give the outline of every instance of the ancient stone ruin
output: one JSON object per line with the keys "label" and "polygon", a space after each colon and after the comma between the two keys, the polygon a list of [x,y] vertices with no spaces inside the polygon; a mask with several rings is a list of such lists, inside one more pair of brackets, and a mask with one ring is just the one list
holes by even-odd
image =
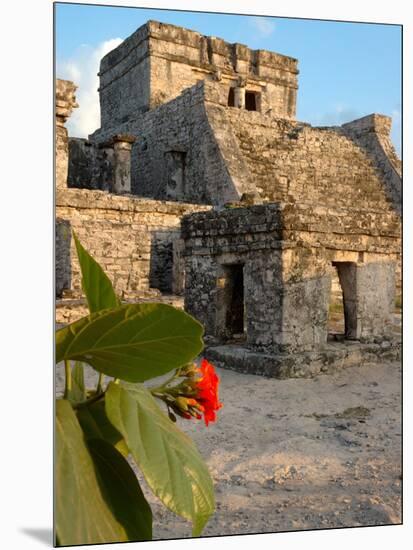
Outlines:
{"label": "ancient stone ruin", "polygon": [[[243,371],[274,376],[310,376],[321,371],[397,354],[400,346],[391,333],[396,291],[400,294],[401,164],[390,140],[391,118],[376,113],[337,127],[315,127],[295,120],[298,83],[298,60],[275,53],[246,47],[175,26],[149,21],[100,61],[100,83],[101,127],[86,139],[68,138],[64,123],[75,105],[75,84],[58,80],[56,92],[56,266],[57,322],[68,322],[86,313],[80,285],[80,275],[71,234],[71,228],[106,271],[124,301],[157,300],[183,307],[205,325],[206,353],[217,363]],[[342,298],[344,317],[342,335],[331,334],[328,319],[332,293]]]}

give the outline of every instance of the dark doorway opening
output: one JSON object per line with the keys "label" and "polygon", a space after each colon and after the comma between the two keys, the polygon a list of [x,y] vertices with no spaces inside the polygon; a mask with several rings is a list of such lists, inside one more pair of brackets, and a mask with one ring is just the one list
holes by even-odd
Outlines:
{"label": "dark doorway opening", "polygon": [[227,303],[225,323],[226,331],[229,338],[242,338],[244,335],[244,281],[243,264],[235,264],[231,265],[225,266],[227,278],[226,289],[226,299]]}
{"label": "dark doorway opening", "polygon": [[329,313],[329,324],[328,331],[330,339],[340,340],[341,339],[357,339],[358,335],[357,308],[356,275],[356,264],[352,262],[332,262],[336,275],[333,279]]}
{"label": "dark doorway opening", "polygon": [[228,97],[228,106],[232,107],[236,106],[235,105],[234,88],[232,87],[230,87]]}
{"label": "dark doorway opening", "polygon": [[256,96],[257,95],[253,92],[246,91],[245,96],[245,106],[246,110],[253,111],[257,111]]}

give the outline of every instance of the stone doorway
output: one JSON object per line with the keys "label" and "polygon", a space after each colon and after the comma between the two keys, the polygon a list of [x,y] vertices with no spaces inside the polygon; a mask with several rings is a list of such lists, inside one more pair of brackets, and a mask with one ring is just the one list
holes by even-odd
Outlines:
{"label": "stone doorway", "polygon": [[329,309],[328,333],[329,339],[337,340],[352,339],[357,339],[357,296],[356,273],[356,263],[350,262],[332,262],[333,269],[332,286]]}
{"label": "stone doorway", "polygon": [[226,341],[234,340],[239,341],[244,340],[246,336],[245,325],[244,285],[244,264],[221,265],[221,276],[218,280],[219,291],[217,313],[218,316],[217,321],[218,335]]}

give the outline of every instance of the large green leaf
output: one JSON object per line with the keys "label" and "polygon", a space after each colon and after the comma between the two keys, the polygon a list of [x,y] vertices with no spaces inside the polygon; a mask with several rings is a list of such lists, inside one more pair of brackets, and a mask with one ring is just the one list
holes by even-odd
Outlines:
{"label": "large green leaf", "polygon": [[83,433],[70,403],[66,400],[57,400],[56,405],[56,474],[55,495],[56,499],[55,518],[56,530],[60,545],[77,545],[107,542],[119,542],[128,540],[126,530],[114,516],[110,508],[102,494],[93,461],[85,443]]}
{"label": "large green leaf", "polygon": [[90,439],[87,443],[97,471],[102,491],[115,517],[124,527],[130,541],[152,540],[152,514],[151,509],[143,494],[136,476],[131,467],[119,452],[103,439]]}
{"label": "large green leaf", "polygon": [[117,384],[110,382],[105,398],[107,416],[112,423],[122,434],[130,451],[144,475],[147,482],[151,489],[169,509],[193,523],[193,535],[198,537],[214,510],[214,495],[212,482],[207,467],[191,439],[179,430],[160,409],[149,391],[143,385]]}
{"label": "large green leaf", "polygon": [[121,304],[114,290],[110,280],[96,260],[84,249],[74,232],[73,234],[82,275],[82,287],[86,296],[90,313],[94,313],[103,309],[114,308]]}
{"label": "large green leaf", "polygon": [[74,359],[86,362],[102,373],[131,382],[141,382],[154,377],[162,375],[193,360],[203,348],[202,336],[203,326],[185,312],[166,304],[148,303],[141,304],[123,305],[111,310],[104,310],[82,318],[58,331],[56,335],[56,361]]}
{"label": "large green leaf", "polygon": [[105,410],[104,398],[98,401],[82,407],[77,410],[77,416],[83,431],[87,439],[102,439],[106,441],[116,448],[123,456],[127,456],[129,453],[126,443],[119,431],[113,426],[107,417]]}

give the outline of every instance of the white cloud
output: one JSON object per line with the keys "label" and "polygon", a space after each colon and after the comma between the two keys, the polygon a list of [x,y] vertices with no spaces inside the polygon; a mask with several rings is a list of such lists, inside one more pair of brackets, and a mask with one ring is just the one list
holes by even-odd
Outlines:
{"label": "white cloud", "polygon": [[361,112],[357,110],[342,104],[336,104],[331,111],[323,114],[317,117],[317,121],[313,123],[324,126],[332,126],[341,125],[361,117],[364,115]]}
{"label": "white cloud", "polygon": [[253,26],[262,36],[267,37],[271,35],[274,32],[275,28],[275,23],[272,21],[264,17],[254,17],[250,19]]}
{"label": "white cloud", "polygon": [[56,73],[57,77],[73,81],[78,88],[76,92],[76,96],[79,107],[73,111],[72,115],[67,122],[67,126],[70,136],[79,137],[86,137],[95,130],[100,127],[100,111],[98,91],[99,83],[99,79],[97,75],[101,58],[107,53],[117,47],[123,40],[119,38],[114,38],[103,42],[94,47],[86,44],[82,44],[71,58],[58,61]]}

